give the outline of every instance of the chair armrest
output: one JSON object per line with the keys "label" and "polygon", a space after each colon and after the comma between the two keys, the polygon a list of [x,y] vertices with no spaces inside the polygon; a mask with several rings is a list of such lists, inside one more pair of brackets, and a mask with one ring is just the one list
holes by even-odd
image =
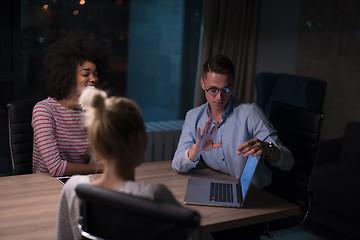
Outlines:
{"label": "chair armrest", "polygon": [[342,138],[332,138],[334,139],[330,139],[322,140],[320,143],[319,150],[317,158],[316,166],[337,162],[339,161],[342,143]]}

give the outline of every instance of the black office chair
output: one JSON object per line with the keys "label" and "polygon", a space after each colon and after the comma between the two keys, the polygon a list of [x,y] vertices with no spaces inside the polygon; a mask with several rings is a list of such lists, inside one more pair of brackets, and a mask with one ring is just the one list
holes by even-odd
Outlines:
{"label": "black office chair", "polygon": [[309,185],[311,174],[315,165],[319,147],[321,126],[324,118],[324,114],[319,112],[315,112],[307,109],[279,102],[274,102],[271,109],[270,120],[277,131],[279,138],[284,145],[291,151],[295,161],[293,168],[289,171],[283,171],[275,167],[269,166],[273,174],[272,184],[264,190],[300,206],[300,213],[298,216],[270,222],[267,223],[267,235],[272,236],[271,232],[274,232],[298,226],[304,221],[308,213],[310,206],[311,191]]}
{"label": "black office chair", "polygon": [[327,82],[319,79],[296,75],[279,73],[262,72],[257,75],[255,80],[257,95],[257,103],[263,110],[266,116],[269,117],[271,108],[273,102],[278,101],[312,110],[313,111],[322,111],[323,104],[326,91]]}
{"label": "black office chair", "polygon": [[32,116],[32,112],[34,105],[40,100],[22,100],[20,101],[12,102],[7,105],[8,109],[8,118],[9,140],[10,152],[12,164],[12,173],[17,175],[18,174],[25,174],[32,173],[32,160],[33,138],[33,130],[31,124]]}
{"label": "black office chair", "polygon": [[81,204],[79,229],[84,239],[157,239],[199,239],[199,226],[200,218],[199,213],[175,204],[155,202],[149,199],[141,198],[110,190],[89,185],[81,184],[76,187],[76,193],[81,200]]}

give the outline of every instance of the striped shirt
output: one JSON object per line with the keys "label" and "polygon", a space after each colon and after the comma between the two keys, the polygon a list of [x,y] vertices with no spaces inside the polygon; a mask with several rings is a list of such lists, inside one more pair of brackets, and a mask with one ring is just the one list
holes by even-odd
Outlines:
{"label": "striped shirt", "polygon": [[88,159],[87,155],[88,147],[87,132],[83,124],[83,118],[82,111],[69,109],[63,106],[51,97],[39,102],[34,106],[32,118],[32,125],[34,134],[33,145],[33,173],[49,173],[54,176],[63,176],[67,167],[67,162],[86,163]]}

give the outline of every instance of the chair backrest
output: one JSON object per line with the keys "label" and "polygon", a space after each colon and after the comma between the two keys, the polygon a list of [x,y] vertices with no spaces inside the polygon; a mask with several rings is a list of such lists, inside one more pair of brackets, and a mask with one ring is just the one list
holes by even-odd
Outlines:
{"label": "chair backrest", "polygon": [[270,120],[277,131],[279,138],[284,145],[291,151],[295,161],[293,168],[289,171],[283,171],[269,165],[273,175],[271,185],[265,189],[273,194],[300,206],[300,215],[296,217],[275,221],[268,223],[270,231],[275,231],[297,226],[305,219],[309,211],[311,192],[309,189],[309,184],[312,171],[315,165],[320,141],[320,133],[322,122],[325,116],[320,112],[316,112],[303,108],[279,102],[274,102],[271,111]]}
{"label": "chair backrest", "polygon": [[97,187],[90,185],[81,184],[76,187],[76,193],[81,200],[80,223],[83,232],[82,237],[88,234],[105,239],[199,239],[199,227],[200,217],[198,213],[178,205],[168,203],[158,202],[143,198],[133,196],[115,191]]}
{"label": "chair backrest", "polygon": [[265,72],[257,74],[255,81],[257,94],[257,103],[263,110],[266,116],[269,117],[272,104],[274,101],[278,101],[320,112],[322,110],[326,89],[326,82],[318,79],[296,75]]}
{"label": "chair backrest", "polygon": [[32,112],[34,105],[40,100],[24,100],[20,101],[12,102],[7,105],[8,109],[8,118],[9,140],[10,152],[12,164],[12,170],[13,174],[25,174],[32,173],[32,160],[33,138],[33,130],[31,124],[32,116]]}

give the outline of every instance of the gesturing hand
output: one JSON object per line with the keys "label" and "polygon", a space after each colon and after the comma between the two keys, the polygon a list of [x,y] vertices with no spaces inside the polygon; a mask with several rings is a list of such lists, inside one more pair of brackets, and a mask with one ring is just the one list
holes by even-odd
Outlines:
{"label": "gesturing hand", "polygon": [[200,136],[200,128],[197,128],[197,136],[196,145],[197,143],[199,147],[199,151],[208,151],[214,148],[219,148],[221,147],[221,143],[214,143],[213,141],[213,137],[217,129],[218,122],[211,128],[211,119],[209,118],[207,122],[206,122],[201,134]]}
{"label": "gesturing hand", "polygon": [[196,142],[189,150],[188,155],[190,159],[190,160],[195,161],[199,158],[201,150],[202,151],[208,151],[214,148],[220,148],[222,144],[220,143],[214,143],[213,141],[213,137],[217,129],[218,122],[211,129],[211,119],[209,118],[207,122],[206,122],[202,131],[201,136],[200,134],[200,128],[197,128],[197,138]]}

